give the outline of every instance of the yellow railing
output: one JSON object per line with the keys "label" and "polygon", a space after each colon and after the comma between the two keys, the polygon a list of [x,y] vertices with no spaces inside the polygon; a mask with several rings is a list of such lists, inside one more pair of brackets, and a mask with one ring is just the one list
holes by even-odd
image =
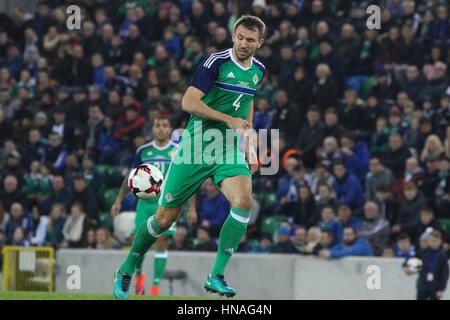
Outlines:
{"label": "yellow railing", "polygon": [[40,291],[53,292],[53,277],[54,249],[51,247],[31,247],[9,246],[4,246],[2,251],[3,255],[3,290],[20,291]]}

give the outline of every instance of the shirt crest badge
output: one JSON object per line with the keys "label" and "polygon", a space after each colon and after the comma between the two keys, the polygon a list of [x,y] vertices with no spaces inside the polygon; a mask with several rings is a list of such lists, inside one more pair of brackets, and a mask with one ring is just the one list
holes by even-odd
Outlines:
{"label": "shirt crest badge", "polygon": [[257,75],[256,73],[253,78],[253,81],[255,85],[256,85],[259,80],[258,76]]}

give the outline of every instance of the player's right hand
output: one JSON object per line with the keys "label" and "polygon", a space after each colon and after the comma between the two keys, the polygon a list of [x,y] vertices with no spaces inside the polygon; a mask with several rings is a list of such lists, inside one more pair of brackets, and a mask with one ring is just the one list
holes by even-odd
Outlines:
{"label": "player's right hand", "polygon": [[243,130],[250,128],[250,126],[247,120],[243,120],[245,119],[231,117],[231,118],[227,123],[227,124],[230,128],[238,131],[242,131],[243,134]]}
{"label": "player's right hand", "polygon": [[114,202],[114,203],[111,208],[110,211],[110,213],[112,217],[116,217],[119,213],[121,208],[121,203],[119,202]]}

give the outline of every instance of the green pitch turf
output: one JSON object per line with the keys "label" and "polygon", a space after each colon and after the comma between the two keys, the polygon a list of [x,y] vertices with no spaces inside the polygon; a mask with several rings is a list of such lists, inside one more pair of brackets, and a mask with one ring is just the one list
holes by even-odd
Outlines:
{"label": "green pitch turf", "polygon": [[[55,292],[51,293],[47,292],[35,292],[13,291],[0,291],[0,300],[115,300],[112,294],[93,294],[71,293],[63,293]],[[225,299],[223,298],[215,298],[193,297],[181,297],[163,296],[159,297],[130,295],[128,300],[198,300]]]}

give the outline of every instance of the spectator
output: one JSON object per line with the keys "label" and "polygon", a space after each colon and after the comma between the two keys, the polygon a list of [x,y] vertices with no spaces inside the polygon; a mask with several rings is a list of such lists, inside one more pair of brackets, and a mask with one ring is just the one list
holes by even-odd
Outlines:
{"label": "spectator", "polygon": [[291,240],[294,244],[297,250],[300,250],[300,248],[306,245],[307,245],[307,228],[303,226],[300,226],[296,228],[295,229],[294,235],[290,238],[292,238]]}
{"label": "spectator", "polygon": [[373,201],[377,204],[379,209],[380,215],[387,219],[391,226],[395,224],[397,220],[398,215],[399,205],[397,201],[393,197],[392,193],[388,187],[384,185],[377,186],[375,193],[375,197]]}
{"label": "spectator", "polygon": [[191,242],[187,237],[188,231],[186,226],[182,224],[177,224],[174,236],[172,241],[169,245],[169,250],[185,251],[189,251],[193,249],[193,246]]}
{"label": "spectator", "polygon": [[411,237],[420,225],[420,208],[427,202],[423,196],[417,188],[417,186],[413,183],[409,183],[405,185],[405,186],[404,196],[405,194],[405,200],[401,201],[399,211],[398,217],[396,223],[392,227],[392,232],[395,233],[403,232],[409,234]]}
{"label": "spectator", "polygon": [[4,184],[5,180],[6,175],[7,176],[14,176],[16,179],[17,187],[19,190],[23,187],[24,181],[24,169],[20,166],[20,162],[21,156],[17,150],[11,150],[7,155],[7,161],[6,166],[5,164],[0,172]]}
{"label": "spectator", "polygon": [[349,89],[344,92],[344,98],[341,105],[339,112],[340,113],[339,117],[341,120],[341,122],[347,130],[351,132],[356,133],[363,129],[362,125],[363,113],[362,104],[361,100],[358,100],[357,93],[355,90]]}
{"label": "spectator", "polygon": [[42,209],[38,206],[33,206],[32,211],[32,225],[31,230],[29,230],[30,241],[32,245],[41,246],[43,245],[45,240],[47,228],[49,220],[48,216],[45,216],[41,214]]}
{"label": "spectator", "polygon": [[[336,200],[333,194],[333,190],[332,189],[329,185],[323,184],[324,185],[320,185],[318,194],[316,197],[316,212],[315,216],[316,216],[322,212],[323,207],[327,206],[331,206],[336,211],[339,204],[339,201]],[[318,222],[319,218],[316,218],[316,222]]]}
{"label": "spectator", "polygon": [[419,241],[422,235],[428,234],[432,231],[436,230],[442,232],[442,228],[439,222],[435,217],[434,213],[433,208],[427,205],[420,208],[420,223],[414,231],[413,235],[411,239],[414,245],[417,246],[419,245]]}
{"label": "spectator", "polygon": [[96,170],[94,166],[94,162],[91,158],[87,157],[84,157],[82,161],[82,167],[84,171],[84,177],[88,186],[91,190],[99,190],[103,183],[103,178],[101,174]]}
{"label": "spectator", "polygon": [[48,220],[47,230],[46,234],[45,241],[48,245],[50,245],[56,249],[59,249],[59,247],[64,240],[63,228],[65,224],[66,220],[66,209],[64,205],[60,203],[56,203],[52,206]]}
{"label": "spectator", "polygon": [[18,190],[18,182],[15,176],[9,175],[4,179],[3,186],[3,191],[0,192],[0,202],[2,202],[5,211],[10,212],[12,204],[16,202],[22,203],[27,206],[25,194]]}
{"label": "spectator", "polygon": [[218,238],[221,227],[227,218],[231,208],[229,203],[222,193],[220,193],[216,186],[211,180],[207,180],[204,185],[206,194],[206,197],[203,199],[200,220],[200,224],[207,227],[211,236],[211,237]]}
{"label": "spectator", "polygon": [[364,141],[356,141],[356,137],[352,134],[348,134],[341,137],[341,148],[342,158],[345,163],[348,172],[353,175],[357,177],[360,181],[363,186],[368,172],[368,168],[370,153]]}
{"label": "spectator", "polygon": [[0,230],[4,231],[7,222],[8,222],[10,216],[8,212],[7,213],[4,207],[2,202],[0,200]]}
{"label": "spectator", "polygon": [[322,208],[321,215],[321,220],[318,225],[318,226],[321,230],[325,230],[329,229],[333,231],[333,234],[338,235],[339,231],[339,228],[338,223],[336,220],[336,216],[335,209],[330,206],[326,206]]}
{"label": "spectator", "polygon": [[264,98],[260,98],[256,100],[255,105],[255,109],[253,117],[253,128],[257,131],[260,129],[269,129],[272,121],[273,115],[274,112],[271,109],[268,99]]}
{"label": "spectator", "polygon": [[64,177],[58,174],[53,177],[52,184],[52,189],[51,194],[40,201],[39,204],[44,208],[44,212],[49,212],[51,208],[54,203],[61,203],[68,209],[70,205],[73,200],[73,192],[69,187],[65,185]]}
{"label": "spectator", "polygon": [[109,230],[103,227],[99,227],[95,232],[95,237],[96,249],[120,249],[120,246],[115,239],[111,235]]}
{"label": "spectator", "polygon": [[275,96],[275,108],[271,124],[271,128],[275,128],[279,129],[281,134],[284,134],[289,142],[295,141],[297,136],[298,130],[298,118],[299,120],[298,108],[293,102],[289,102],[289,97],[285,89],[277,89]]}
{"label": "spectator", "polygon": [[288,176],[280,179],[278,185],[276,192],[277,199],[281,200],[280,201],[281,205],[298,200],[298,194],[297,190],[302,186],[310,186],[310,178],[305,169],[303,165],[299,164],[295,164],[290,172],[288,172]]}
{"label": "spectator", "polygon": [[415,256],[415,248],[413,244],[412,245],[410,239],[407,234],[403,233],[398,236],[396,243],[394,243],[393,248],[395,255],[395,257],[405,258],[409,258],[410,257]]}
{"label": "spectator", "polygon": [[27,215],[22,205],[18,202],[14,202],[11,206],[10,213],[10,219],[6,223],[4,230],[5,234],[5,244],[10,245],[13,243],[13,239],[16,228],[21,227],[25,229],[23,230],[29,231],[31,228],[31,224],[32,224],[31,220]]}
{"label": "spectator", "polygon": [[88,231],[90,224],[84,212],[83,205],[78,202],[74,202],[71,206],[69,215],[64,225],[63,230],[64,240],[61,244],[60,248],[81,248],[83,240],[86,236],[86,232]]}
{"label": "spectator", "polygon": [[236,250],[236,252],[247,253],[251,252],[252,251],[252,247],[248,241],[247,238],[246,234],[245,233],[243,237],[242,237]]}
{"label": "spectator", "polygon": [[326,166],[321,163],[317,163],[315,166],[314,172],[311,177],[311,190],[314,195],[318,195],[320,187],[320,186],[325,185],[330,187],[331,188],[334,182],[334,178],[333,175],[328,172]]}
{"label": "spectator", "polygon": [[444,152],[444,148],[440,139],[437,135],[429,135],[426,140],[425,144],[420,156],[420,160],[425,163],[425,159],[432,157],[436,157],[443,153]]}
{"label": "spectator", "polygon": [[320,141],[323,134],[324,126],[320,119],[320,110],[317,106],[312,106],[308,108],[307,117],[307,123],[303,125],[298,135],[297,145],[297,149],[301,152],[304,163],[306,167],[311,168],[313,167],[316,160],[315,152],[316,148],[320,145]]}
{"label": "spectator", "polygon": [[282,253],[286,254],[293,253],[297,253],[297,250],[294,245],[289,238],[289,230],[286,226],[282,226],[278,228],[277,233],[277,241],[272,247],[270,251],[270,253]]}
{"label": "spectator", "polygon": [[258,244],[254,246],[251,252],[254,253],[270,253],[272,249],[272,236],[268,233],[261,233]]}
{"label": "spectator", "polygon": [[339,242],[343,241],[343,231],[346,227],[350,227],[356,230],[358,229],[361,224],[361,220],[357,218],[352,216],[352,211],[350,207],[346,205],[340,205],[338,210],[337,223],[338,227],[338,231],[334,236],[335,240]]}
{"label": "spectator", "polygon": [[334,235],[332,230],[323,230],[321,233],[319,243],[314,247],[313,252],[314,255],[319,255],[319,252],[324,249],[328,249],[336,245],[337,243],[335,235]]}
{"label": "spectator", "polygon": [[91,228],[86,232],[86,236],[83,240],[82,248],[92,249],[96,249],[97,248],[96,237],[96,230],[92,228]]}
{"label": "spectator", "polygon": [[13,246],[21,246],[28,247],[30,246],[30,242],[28,238],[27,230],[24,228],[20,226],[18,226],[14,231],[12,243]]}
{"label": "spectator", "polygon": [[198,251],[217,251],[217,245],[214,240],[211,239],[208,228],[204,226],[199,226],[197,229],[197,242],[199,242],[195,245],[193,250]]}
{"label": "spectator", "polygon": [[[448,276],[449,272],[448,267],[447,255],[442,250],[442,234],[438,231],[434,231],[430,234],[429,247],[420,251],[417,255],[423,262],[423,265],[420,271],[417,283],[417,300],[439,300],[442,296],[447,284]],[[406,265],[406,259],[403,265],[403,269],[407,275],[411,275],[412,273],[410,269]]]}
{"label": "spectator", "polygon": [[435,195],[436,213],[438,218],[446,219],[450,218],[450,164],[450,159],[442,153],[439,159],[439,166],[437,186],[435,190]]}
{"label": "spectator", "polygon": [[45,146],[45,157],[44,155],[45,162],[50,162],[55,170],[59,171],[63,170],[65,163],[65,159],[68,153],[68,151],[64,148],[61,136],[55,132],[50,132],[48,140],[48,145]]}
{"label": "spectator", "polygon": [[353,209],[360,208],[363,204],[363,190],[361,185],[359,181],[355,176],[348,173],[345,166],[344,162],[340,161],[336,161],[333,165],[333,169],[334,173],[336,179],[333,185],[334,192],[336,193],[337,198],[341,204],[345,204],[349,206]]}
{"label": "spectator", "polygon": [[336,259],[341,258],[347,256],[373,256],[373,252],[367,240],[358,237],[356,231],[350,227],[346,227],[343,231],[343,241],[329,249],[323,249],[318,253],[321,258],[331,259],[329,258]]}
{"label": "spectator", "polygon": [[404,200],[404,188],[405,184],[411,182],[416,184],[420,184],[420,180],[421,180],[424,173],[423,169],[419,165],[418,161],[415,157],[411,157],[406,160],[405,167],[405,173],[397,180],[395,184],[392,188],[393,193],[396,197],[398,201]]}
{"label": "spectator", "polygon": [[394,133],[389,136],[389,150],[385,151],[380,154],[380,159],[383,165],[391,170],[397,180],[402,175],[404,171],[404,166],[406,159],[410,157],[411,155],[410,151],[403,145],[402,139],[400,135],[396,133]]}
{"label": "spectator", "polygon": [[114,137],[115,125],[114,121],[111,117],[107,116],[104,119],[104,126],[101,130],[99,134],[98,147],[98,163],[103,164],[107,164],[111,165],[114,161],[114,156],[119,147],[119,141]]}
{"label": "spectator", "polygon": [[367,175],[365,190],[365,196],[366,200],[374,200],[375,196],[375,191],[378,186],[382,185],[386,186],[390,188],[394,182],[394,176],[391,171],[383,166],[379,158],[373,155],[369,162],[370,171]]}
{"label": "spectator", "polygon": [[[300,247],[299,249],[300,253],[305,254],[313,254],[316,247],[319,243],[321,236],[322,231],[320,228],[316,227],[312,227],[308,229],[307,240],[306,244]],[[325,229],[327,230],[331,230],[332,232],[332,229]]]}
{"label": "spectator", "polygon": [[[317,65],[315,72],[317,78],[317,82],[313,86],[313,97],[315,97],[314,102],[322,111],[322,112],[328,108],[335,106],[337,101],[338,89],[335,81],[332,77],[331,69],[328,64],[321,63]],[[332,48],[328,42],[323,42],[324,51],[328,52]]]}
{"label": "spectator", "polygon": [[383,217],[379,215],[379,211],[378,207],[376,203],[371,201],[367,201],[364,206],[364,218],[360,226],[358,227],[357,232],[359,237],[367,240],[371,246],[372,249],[375,256],[380,256],[383,250],[386,246],[389,240],[390,229],[388,221]]}
{"label": "spectator", "polygon": [[329,136],[324,139],[323,143],[323,147],[322,149],[318,149],[319,153],[319,157],[322,165],[329,171],[332,171],[332,165],[335,161],[343,159],[343,155],[339,146],[336,138],[332,136]]}
{"label": "spectator", "polygon": [[88,186],[86,179],[84,175],[77,175],[74,179],[74,189],[73,196],[74,202],[79,202],[83,208],[86,208],[84,212],[89,223],[95,225],[98,218],[99,210],[99,204],[96,197],[93,189]]}
{"label": "spectator", "polygon": [[337,141],[347,132],[346,128],[341,124],[339,120],[338,111],[333,107],[332,107],[325,110],[324,119],[325,124],[324,133],[324,137],[328,137],[330,136],[334,137]]}

